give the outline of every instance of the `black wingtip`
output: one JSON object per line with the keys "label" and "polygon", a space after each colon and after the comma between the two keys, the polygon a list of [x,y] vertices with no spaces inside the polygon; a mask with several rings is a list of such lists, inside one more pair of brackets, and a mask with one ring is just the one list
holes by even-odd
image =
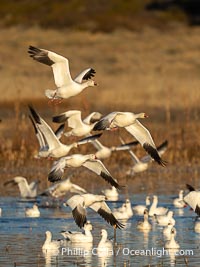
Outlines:
{"label": "black wingtip", "polygon": [[152,158],[160,165],[164,167],[167,165],[167,161],[162,160],[158,153],[157,149],[156,149],[149,144],[148,143],[144,143],[143,147]]}
{"label": "black wingtip", "polygon": [[120,229],[124,228],[125,225],[119,222],[112,213],[107,213],[104,209],[100,208],[97,212],[99,213],[102,218],[103,218],[111,225],[115,228],[119,228]]}
{"label": "black wingtip", "polygon": [[60,172],[51,171],[48,175],[48,181],[52,182],[53,183],[62,179],[62,174],[58,173]]}
{"label": "black wingtip", "polygon": [[76,223],[80,228],[84,227],[84,226],[87,221],[87,220],[86,216],[78,212],[78,208],[76,206],[76,209],[75,207],[73,211],[72,209],[72,212],[74,219]]}
{"label": "black wingtip", "polygon": [[103,120],[101,120],[95,124],[93,128],[94,131],[97,131],[106,130],[107,126],[107,122]]}
{"label": "black wingtip", "polygon": [[200,215],[200,207],[197,205],[196,204],[195,212],[199,217]]}
{"label": "black wingtip", "polygon": [[40,118],[38,114],[31,105],[28,105],[30,111],[32,116],[36,123],[41,124],[41,122]]}
{"label": "black wingtip", "polygon": [[63,123],[64,122],[69,118],[67,117],[63,114],[64,115],[60,115],[52,117],[52,121],[55,123]]}
{"label": "black wingtip", "polygon": [[192,186],[188,184],[186,184],[186,187],[190,192],[195,191],[195,188]]}

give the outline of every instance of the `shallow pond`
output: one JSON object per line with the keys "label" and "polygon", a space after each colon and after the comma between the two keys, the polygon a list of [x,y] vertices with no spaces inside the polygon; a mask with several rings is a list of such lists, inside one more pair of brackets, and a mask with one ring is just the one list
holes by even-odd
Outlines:
{"label": "shallow pond", "polygon": [[[167,207],[174,211],[175,214],[177,234],[176,239],[179,243],[181,248],[180,255],[174,257],[173,253],[169,253],[163,250],[165,239],[162,233],[162,227],[152,222],[153,227],[151,231],[147,232],[141,232],[137,230],[137,223],[143,217],[134,216],[126,222],[124,230],[117,230],[116,239],[117,243],[112,252],[105,255],[98,256],[95,249],[100,239],[100,231],[103,227],[107,230],[110,238],[114,237],[114,231],[100,216],[92,211],[88,210],[88,218],[93,225],[93,231],[94,241],[92,245],[88,244],[72,244],[66,241],[59,253],[53,253],[43,254],[41,248],[45,238],[45,231],[50,230],[53,235],[53,239],[59,239],[63,237],[58,233],[62,230],[72,230],[79,231],[75,224],[68,207],[61,206],[61,208],[48,208],[40,207],[41,216],[37,218],[31,218],[25,217],[25,208],[33,206],[33,202],[22,201],[18,198],[8,197],[4,197],[0,198],[1,207],[3,211],[0,220],[0,266],[8,267],[15,266],[94,266],[187,266],[199,266],[200,260],[200,234],[194,232],[193,228],[196,215],[188,208],[180,209],[174,208],[172,203],[174,195],[159,195],[159,204]],[[145,194],[138,194],[131,198],[132,205],[144,203]],[[126,195],[120,195],[120,199],[115,202],[108,202],[109,206],[113,208],[121,206]],[[37,200],[39,206],[43,202],[42,198]],[[148,254],[145,257],[144,253]]]}

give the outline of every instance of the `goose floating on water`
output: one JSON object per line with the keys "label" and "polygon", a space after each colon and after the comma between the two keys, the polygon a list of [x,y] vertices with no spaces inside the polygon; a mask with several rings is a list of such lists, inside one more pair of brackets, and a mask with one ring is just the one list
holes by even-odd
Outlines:
{"label": "goose floating on water", "polygon": [[40,216],[40,212],[37,205],[35,203],[32,208],[26,208],[25,213],[26,216],[29,217],[39,217]]}
{"label": "goose floating on water", "polygon": [[144,215],[144,211],[150,206],[150,196],[146,196],[146,200],[145,201],[146,205],[137,205],[133,207],[133,211],[135,215],[140,215],[140,216]]}
{"label": "goose floating on water", "polygon": [[170,238],[170,240],[166,241],[165,246],[165,248],[170,249],[176,249],[180,248],[180,246],[175,240],[175,238],[176,232],[174,228],[172,228]]}
{"label": "goose floating on water", "polygon": [[82,234],[82,232],[78,232],[64,231],[60,232],[64,237],[65,239],[75,243],[76,242],[82,243],[89,242],[93,242],[93,237],[91,232],[92,230],[92,226],[90,222],[88,220],[83,227],[84,231]]}
{"label": "goose floating on water", "polygon": [[42,249],[44,252],[53,251],[58,251],[62,244],[62,240],[52,240],[52,233],[50,231],[46,231],[46,238],[44,243],[42,247]]}
{"label": "goose floating on water", "polygon": [[179,192],[179,197],[174,199],[173,204],[176,208],[184,208],[185,207],[185,203],[183,199],[183,192],[185,191],[181,190]]}
{"label": "goose floating on water", "polygon": [[137,225],[137,228],[140,230],[151,230],[152,226],[149,222],[148,219],[148,209],[145,209],[143,215],[144,213],[144,219],[143,221],[139,221]]}
{"label": "goose floating on water", "polygon": [[153,197],[153,201],[149,209],[149,216],[154,216],[154,214],[159,215],[165,215],[167,213],[168,209],[169,208],[161,207],[157,207],[158,203],[158,198],[155,194]]}
{"label": "goose floating on water", "polygon": [[56,90],[46,90],[45,95],[49,98],[53,100],[58,100],[67,99],[73,96],[75,96],[82,92],[86,87],[93,86],[97,85],[95,81],[91,80],[91,79],[96,73],[93,68],[88,68],[83,71],[73,80],[72,80],[69,68],[69,63],[68,59],[53,52],[43,49],[38,48],[33,46],[29,46],[28,52],[33,59],[41,63],[51,66],[53,70],[54,80],[57,87]]}

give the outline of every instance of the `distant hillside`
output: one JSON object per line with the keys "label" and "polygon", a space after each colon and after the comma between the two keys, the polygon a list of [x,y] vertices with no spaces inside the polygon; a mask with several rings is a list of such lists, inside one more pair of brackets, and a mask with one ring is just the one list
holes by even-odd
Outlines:
{"label": "distant hillside", "polygon": [[42,0],[38,1],[34,0],[1,0],[0,9],[0,15],[1,17],[0,26],[7,26],[20,25],[28,27],[38,25],[45,28],[73,28],[81,30],[98,31],[111,31],[117,28],[126,28],[131,30],[140,28],[144,25],[148,25],[157,26],[166,25],[172,21],[179,21],[191,24],[200,24],[200,19],[199,0],[143,0],[100,0],[96,1],[86,0]]}

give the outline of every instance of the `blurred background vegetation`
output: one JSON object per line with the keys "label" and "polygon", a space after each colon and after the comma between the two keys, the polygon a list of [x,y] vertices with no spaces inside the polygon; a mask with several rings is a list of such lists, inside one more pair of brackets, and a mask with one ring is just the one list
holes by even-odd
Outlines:
{"label": "blurred background vegetation", "polygon": [[46,28],[70,28],[82,30],[110,32],[118,28],[125,28],[131,30],[137,30],[146,25],[158,27],[169,25],[174,22],[181,22],[186,24],[195,25],[200,24],[200,15],[199,0],[100,0],[96,1],[86,0],[42,0],[38,1],[34,0],[1,0],[0,9],[0,14],[1,18],[0,25],[5,26],[21,25],[22,26],[40,26]]}

